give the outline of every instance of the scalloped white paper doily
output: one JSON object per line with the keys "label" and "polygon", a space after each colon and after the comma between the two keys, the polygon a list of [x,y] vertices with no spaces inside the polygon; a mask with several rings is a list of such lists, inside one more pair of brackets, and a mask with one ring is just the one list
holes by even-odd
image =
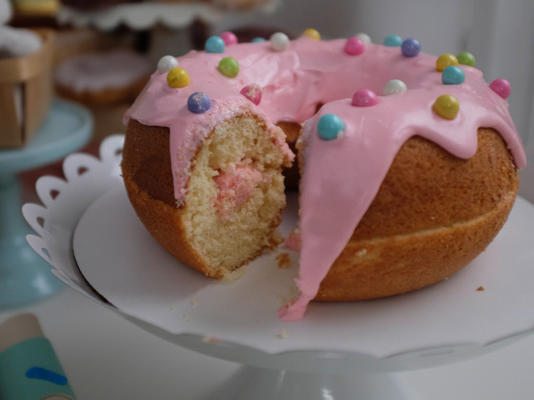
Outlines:
{"label": "scalloped white paper doily", "polygon": [[[534,205],[519,197],[507,223],[490,247],[468,267],[444,283],[406,295],[370,302],[335,304],[313,304],[305,320],[295,323],[282,323],[275,318],[277,302],[265,301],[266,292],[254,281],[272,279],[260,268],[250,268],[245,277],[228,286],[203,282],[204,278],[184,268],[176,268],[176,260],[166,254],[150,237],[138,221],[125,197],[119,167],[123,136],[111,136],[100,146],[100,159],[84,154],[75,154],[66,158],[63,168],[66,180],[48,177],[39,178],[36,187],[43,205],[26,204],[22,213],[37,235],[28,235],[28,242],[34,250],[53,266],[52,272],[71,287],[119,313],[143,328],[170,341],[217,357],[263,366],[294,369],[312,372],[322,368],[382,371],[421,367],[452,361],[479,354],[506,344],[532,332],[534,327],[534,277],[532,236],[533,232]],[[73,233],[96,228],[101,232],[82,244],[79,256],[91,285],[83,277],[73,253]],[[161,279],[185,279],[198,289],[185,295],[172,293],[172,285],[157,283]],[[139,267],[151,263],[151,278],[143,287],[135,275]],[[127,229],[128,247],[121,243],[113,226],[120,225]],[[117,260],[126,247],[128,263],[138,260],[127,268]],[[98,258],[114,249],[120,253],[113,260]],[[274,263],[274,254],[266,254],[257,263]],[[274,270],[272,274],[286,279],[292,272]],[[223,306],[233,296],[234,309]],[[475,291],[480,284],[487,289],[482,292]],[[100,294],[116,305],[111,307]],[[273,281],[264,285],[273,289]],[[256,316],[247,315],[252,310]]]}
{"label": "scalloped white paper doily", "polygon": [[[110,31],[121,25],[125,25],[131,29],[138,30],[148,29],[159,23],[169,28],[176,29],[188,26],[196,19],[200,18],[209,23],[216,23],[231,13],[229,11],[204,3],[179,3],[173,4],[152,2],[150,3],[128,4],[118,5],[101,10],[89,12],[81,12],[69,7],[61,7],[57,15],[57,19],[60,24],[71,24],[78,28],[93,26],[103,31]],[[271,13],[278,7],[280,0],[271,0],[254,10],[241,11],[240,14],[247,15],[256,11]]]}

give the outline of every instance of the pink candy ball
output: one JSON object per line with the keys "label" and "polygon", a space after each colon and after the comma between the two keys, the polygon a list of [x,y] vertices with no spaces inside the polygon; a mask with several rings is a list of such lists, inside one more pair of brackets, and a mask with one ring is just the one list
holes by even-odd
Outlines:
{"label": "pink candy ball", "polygon": [[352,100],[352,106],[362,107],[375,106],[378,102],[376,94],[372,90],[368,89],[360,89],[354,93]]}
{"label": "pink candy ball", "polygon": [[236,35],[233,33],[228,31],[220,34],[219,37],[223,39],[223,40],[227,46],[231,45],[236,44],[238,43],[238,39]]}
{"label": "pink candy ball", "polygon": [[506,99],[510,96],[511,92],[511,88],[510,84],[507,80],[500,78],[495,80],[489,85],[491,89],[504,99]]}
{"label": "pink candy ball", "polygon": [[251,84],[241,88],[243,89],[239,92],[249,100],[256,105],[259,105],[261,101],[262,95],[262,90],[260,86],[256,84]]}
{"label": "pink candy ball", "polygon": [[352,55],[358,55],[364,52],[365,47],[365,43],[360,39],[356,37],[350,37],[346,42],[344,49],[347,54]]}

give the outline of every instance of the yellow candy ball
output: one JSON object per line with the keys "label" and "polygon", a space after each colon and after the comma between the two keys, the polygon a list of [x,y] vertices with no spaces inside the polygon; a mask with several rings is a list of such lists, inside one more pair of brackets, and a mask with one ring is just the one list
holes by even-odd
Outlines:
{"label": "yellow candy ball", "polygon": [[303,34],[306,36],[310,37],[310,38],[315,40],[319,40],[321,39],[321,35],[320,34],[317,30],[310,28],[309,28],[305,30]]}
{"label": "yellow candy ball", "polygon": [[436,70],[440,72],[444,70],[449,66],[458,66],[459,64],[457,57],[452,54],[446,53],[438,57],[437,61],[436,62]]}
{"label": "yellow candy ball", "polygon": [[185,87],[189,85],[190,81],[189,75],[185,69],[179,67],[175,67],[168,72],[167,77],[167,82],[169,87],[174,88],[181,88]]}
{"label": "yellow candy ball", "polygon": [[454,119],[457,115],[459,111],[459,102],[454,96],[445,94],[447,95],[442,95],[437,98],[432,107],[435,113],[439,115],[442,118],[450,120]]}

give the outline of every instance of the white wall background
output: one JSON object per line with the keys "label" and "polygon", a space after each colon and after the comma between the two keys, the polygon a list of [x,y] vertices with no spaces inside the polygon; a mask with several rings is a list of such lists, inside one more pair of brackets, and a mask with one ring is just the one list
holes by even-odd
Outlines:
{"label": "white wall background", "polygon": [[372,37],[374,42],[381,43],[386,35],[395,33],[405,37],[415,37],[422,43],[423,51],[437,55],[447,52],[456,53],[467,49],[477,57],[477,67],[483,71],[488,82],[500,77],[508,79],[512,86],[512,94],[509,100],[511,113],[524,142],[534,143],[534,0],[283,0],[282,4],[272,16],[258,15],[244,18],[238,15],[225,20],[215,27],[216,32],[242,26],[278,27],[296,36],[306,28],[313,27],[320,31],[324,38],[347,37],[358,32],[366,32]]}

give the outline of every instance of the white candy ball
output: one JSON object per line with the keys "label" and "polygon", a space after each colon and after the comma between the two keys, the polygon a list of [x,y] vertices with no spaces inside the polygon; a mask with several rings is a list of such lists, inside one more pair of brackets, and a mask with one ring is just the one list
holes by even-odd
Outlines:
{"label": "white candy ball", "polygon": [[402,81],[397,79],[393,79],[386,83],[386,84],[383,89],[383,95],[390,95],[394,94],[401,93],[407,90],[407,88],[406,84]]}
{"label": "white candy ball", "polygon": [[363,41],[365,45],[372,43],[372,41],[369,35],[365,33],[359,32],[361,33],[356,34],[356,37]]}
{"label": "white candy ball", "polygon": [[166,73],[170,71],[172,69],[178,66],[178,62],[175,57],[168,55],[166,55],[161,58],[158,62],[157,67],[159,73]]}
{"label": "white candy ball", "polygon": [[273,50],[278,51],[283,51],[287,49],[289,45],[290,41],[287,35],[281,32],[278,32],[273,34],[270,38],[270,45]]}

